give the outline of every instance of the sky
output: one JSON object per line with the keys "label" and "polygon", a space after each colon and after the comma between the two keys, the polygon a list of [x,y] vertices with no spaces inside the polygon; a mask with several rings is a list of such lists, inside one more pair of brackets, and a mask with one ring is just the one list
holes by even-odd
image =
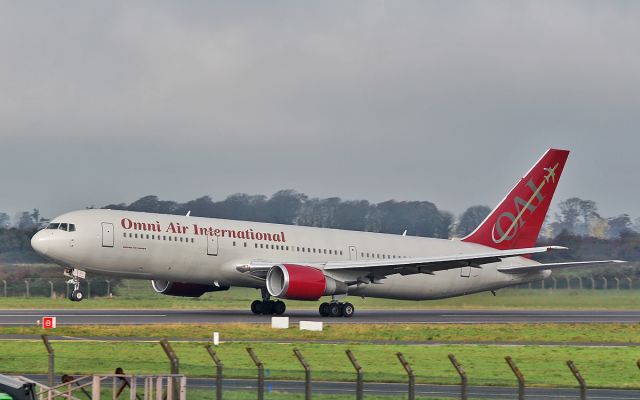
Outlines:
{"label": "sky", "polygon": [[184,201],[207,195],[217,200],[238,192],[269,195],[278,190],[292,188],[313,197],[380,200],[426,200],[456,214],[475,204],[495,205],[549,146],[572,150],[554,202],[575,196],[596,201],[602,215],[640,214],[639,187],[640,155],[640,2],[624,1],[551,1],[317,1],[213,2],[209,1],[1,2],[0,13],[0,210],[12,214],[37,207],[46,218],[79,208],[133,201],[150,193],[166,200]]}

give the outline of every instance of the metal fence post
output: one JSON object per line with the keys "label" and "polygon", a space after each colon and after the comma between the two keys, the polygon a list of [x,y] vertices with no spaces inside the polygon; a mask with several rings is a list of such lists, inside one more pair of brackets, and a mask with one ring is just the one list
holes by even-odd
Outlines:
{"label": "metal fence post", "polygon": [[518,393],[518,400],[525,400],[525,380],[524,376],[510,356],[506,356],[505,359],[518,381],[519,388]]}
{"label": "metal fence post", "polygon": [[407,373],[408,377],[408,400],[415,400],[415,376],[413,371],[411,367],[401,352],[396,353],[396,354],[400,362],[404,368]]}
{"label": "metal fence post", "polygon": [[26,296],[27,298],[30,297],[30,291],[29,282],[28,280],[24,280],[26,289]]}
{"label": "metal fence post", "polygon": [[54,285],[52,281],[48,281],[48,282],[50,286],[50,298],[54,299],[53,298],[55,297],[54,290]]}
{"label": "metal fence post", "polygon": [[7,282],[6,280],[2,280],[3,286],[3,291],[4,297],[7,297]]}
{"label": "metal fence post", "polygon": [[346,353],[350,361],[355,369],[357,374],[356,395],[356,400],[362,400],[363,398],[364,385],[363,380],[363,372],[362,368],[353,354],[351,350],[346,350]]}
{"label": "metal fence post", "polygon": [[109,279],[105,279],[106,285],[107,283],[107,288],[106,297],[111,297],[110,282],[110,280]]}
{"label": "metal fence post", "polygon": [[[168,357],[170,362],[171,374],[174,375],[179,375],[179,360],[175,352],[170,344],[166,338],[165,339],[160,340],[160,344]],[[169,390],[169,383],[170,385],[173,399],[177,399],[179,396],[179,389],[175,376],[168,381],[168,392]],[[166,395],[169,397],[169,394]]]}
{"label": "metal fence post", "polygon": [[47,335],[43,334],[42,333],[41,337],[48,353],[48,387],[54,387],[55,363],[55,354],[53,349],[48,339]]}
{"label": "metal fence post", "polygon": [[449,354],[448,357],[451,362],[459,375],[461,380],[461,400],[467,400],[467,378],[466,373],[463,368],[458,362],[453,354]]}
{"label": "metal fence post", "polygon": [[264,365],[255,353],[251,347],[249,347],[246,349],[258,370],[258,385],[257,400],[264,400]]}
{"label": "metal fence post", "polygon": [[303,367],[305,371],[305,400],[311,400],[312,396],[311,377],[311,370],[310,366],[306,361],[300,351],[296,347],[293,351],[296,356]]}
{"label": "metal fence post", "polygon": [[580,398],[581,400],[585,400],[587,399],[586,390],[587,389],[585,380],[584,379],[581,375],[579,371],[573,362],[573,361],[570,360],[566,363],[569,368],[578,382],[580,386]]}
{"label": "metal fence post", "polygon": [[223,370],[223,364],[220,359],[209,343],[205,347],[216,365],[216,400],[222,400],[222,392]]}

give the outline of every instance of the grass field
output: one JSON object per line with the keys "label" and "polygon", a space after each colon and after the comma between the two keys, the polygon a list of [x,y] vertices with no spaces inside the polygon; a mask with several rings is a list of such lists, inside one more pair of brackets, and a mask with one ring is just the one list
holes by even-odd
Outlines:
{"label": "grass field", "polygon": [[[345,340],[353,342],[381,341],[398,342],[475,342],[490,343],[494,342],[575,343],[603,343],[640,344],[640,323],[635,324],[458,324],[326,324],[322,332],[302,331],[294,327],[284,330],[274,330],[268,325],[243,324],[145,325],[106,326],[92,325],[64,326],[56,329],[50,334],[80,338],[93,337],[108,337],[171,338],[179,339],[184,338],[208,340],[213,332],[220,332],[221,340],[244,340],[257,338],[271,340],[293,340],[316,341]],[[35,327],[0,327],[1,334],[26,334],[37,335],[42,333],[42,328]]]}
{"label": "grass field", "polygon": [[[575,381],[564,363],[570,359],[574,361],[591,387],[627,388],[640,387],[639,372],[635,362],[640,356],[640,347],[621,347],[517,346],[467,345],[417,346],[398,344],[389,345],[300,343],[296,344],[232,342],[220,345],[217,352],[225,365],[225,377],[255,377],[255,369],[246,351],[247,346],[253,347],[268,369],[267,375],[275,379],[303,379],[303,373],[291,350],[298,347],[312,366],[314,380],[353,380],[353,369],[345,355],[346,348],[352,350],[364,368],[366,380],[404,382],[406,378],[395,352],[403,352],[416,372],[418,382],[455,384],[459,381],[447,357],[448,353],[454,353],[469,375],[469,383],[475,385],[514,385],[514,378],[503,358],[508,355],[512,356],[525,375],[529,385],[562,386],[575,386]],[[153,373],[168,373],[168,362],[160,346],[154,343],[54,342],[57,372],[70,374],[101,373],[112,373],[117,366],[138,374]],[[47,357],[41,342],[40,341],[0,342],[0,371],[16,373],[45,373],[47,369]],[[201,343],[175,342],[173,346],[180,360],[181,372],[189,376],[213,376],[213,364]]]}
{"label": "grass field", "polygon": [[[570,290],[562,289],[554,290],[502,289],[494,296],[489,293],[482,293],[449,299],[428,301],[404,301],[383,299],[348,297],[347,300],[353,303],[357,309],[621,309],[640,309],[640,292],[633,290]],[[171,309],[247,309],[252,301],[260,297],[260,292],[254,289],[234,288],[225,292],[209,293],[195,299],[166,296],[153,292],[148,281],[132,281],[122,284],[113,298],[98,297],[86,299],[80,303],[71,302],[64,298],[51,299],[46,297],[14,297],[0,298],[0,309],[13,309],[28,308],[37,309],[73,308],[94,309],[160,308]],[[317,309],[319,302],[306,302],[286,300],[288,309]]]}

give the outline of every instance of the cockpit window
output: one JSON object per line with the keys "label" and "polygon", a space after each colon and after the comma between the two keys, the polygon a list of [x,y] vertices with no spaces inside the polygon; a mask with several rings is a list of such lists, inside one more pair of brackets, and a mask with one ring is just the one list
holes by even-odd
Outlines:
{"label": "cockpit window", "polygon": [[47,229],[58,229],[58,228],[60,224],[58,223],[50,223],[47,227]]}
{"label": "cockpit window", "polygon": [[60,223],[59,229],[65,231],[69,230],[68,229],[68,224],[66,223]]}
{"label": "cockpit window", "polygon": [[69,232],[74,232],[75,230],[75,224],[69,224],[68,229]]}

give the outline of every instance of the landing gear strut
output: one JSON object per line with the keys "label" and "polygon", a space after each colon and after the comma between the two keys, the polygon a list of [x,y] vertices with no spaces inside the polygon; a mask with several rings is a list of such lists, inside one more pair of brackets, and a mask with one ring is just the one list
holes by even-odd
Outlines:
{"label": "landing gear strut", "polygon": [[355,307],[350,303],[342,303],[335,301],[328,303],[325,302],[321,304],[319,308],[319,312],[322,317],[352,317],[355,311]]}
{"label": "landing gear strut", "polygon": [[263,300],[256,300],[251,303],[251,310],[254,314],[275,315],[282,315],[286,311],[286,307],[285,303],[280,300],[274,301],[270,299],[270,295],[266,289],[262,289],[262,294]]}
{"label": "landing gear strut", "polygon": [[80,279],[84,279],[86,275],[84,271],[72,268],[65,268],[64,275],[71,278],[66,282],[73,285],[73,289],[69,295],[69,300],[77,302],[84,300],[84,295],[80,288]]}

